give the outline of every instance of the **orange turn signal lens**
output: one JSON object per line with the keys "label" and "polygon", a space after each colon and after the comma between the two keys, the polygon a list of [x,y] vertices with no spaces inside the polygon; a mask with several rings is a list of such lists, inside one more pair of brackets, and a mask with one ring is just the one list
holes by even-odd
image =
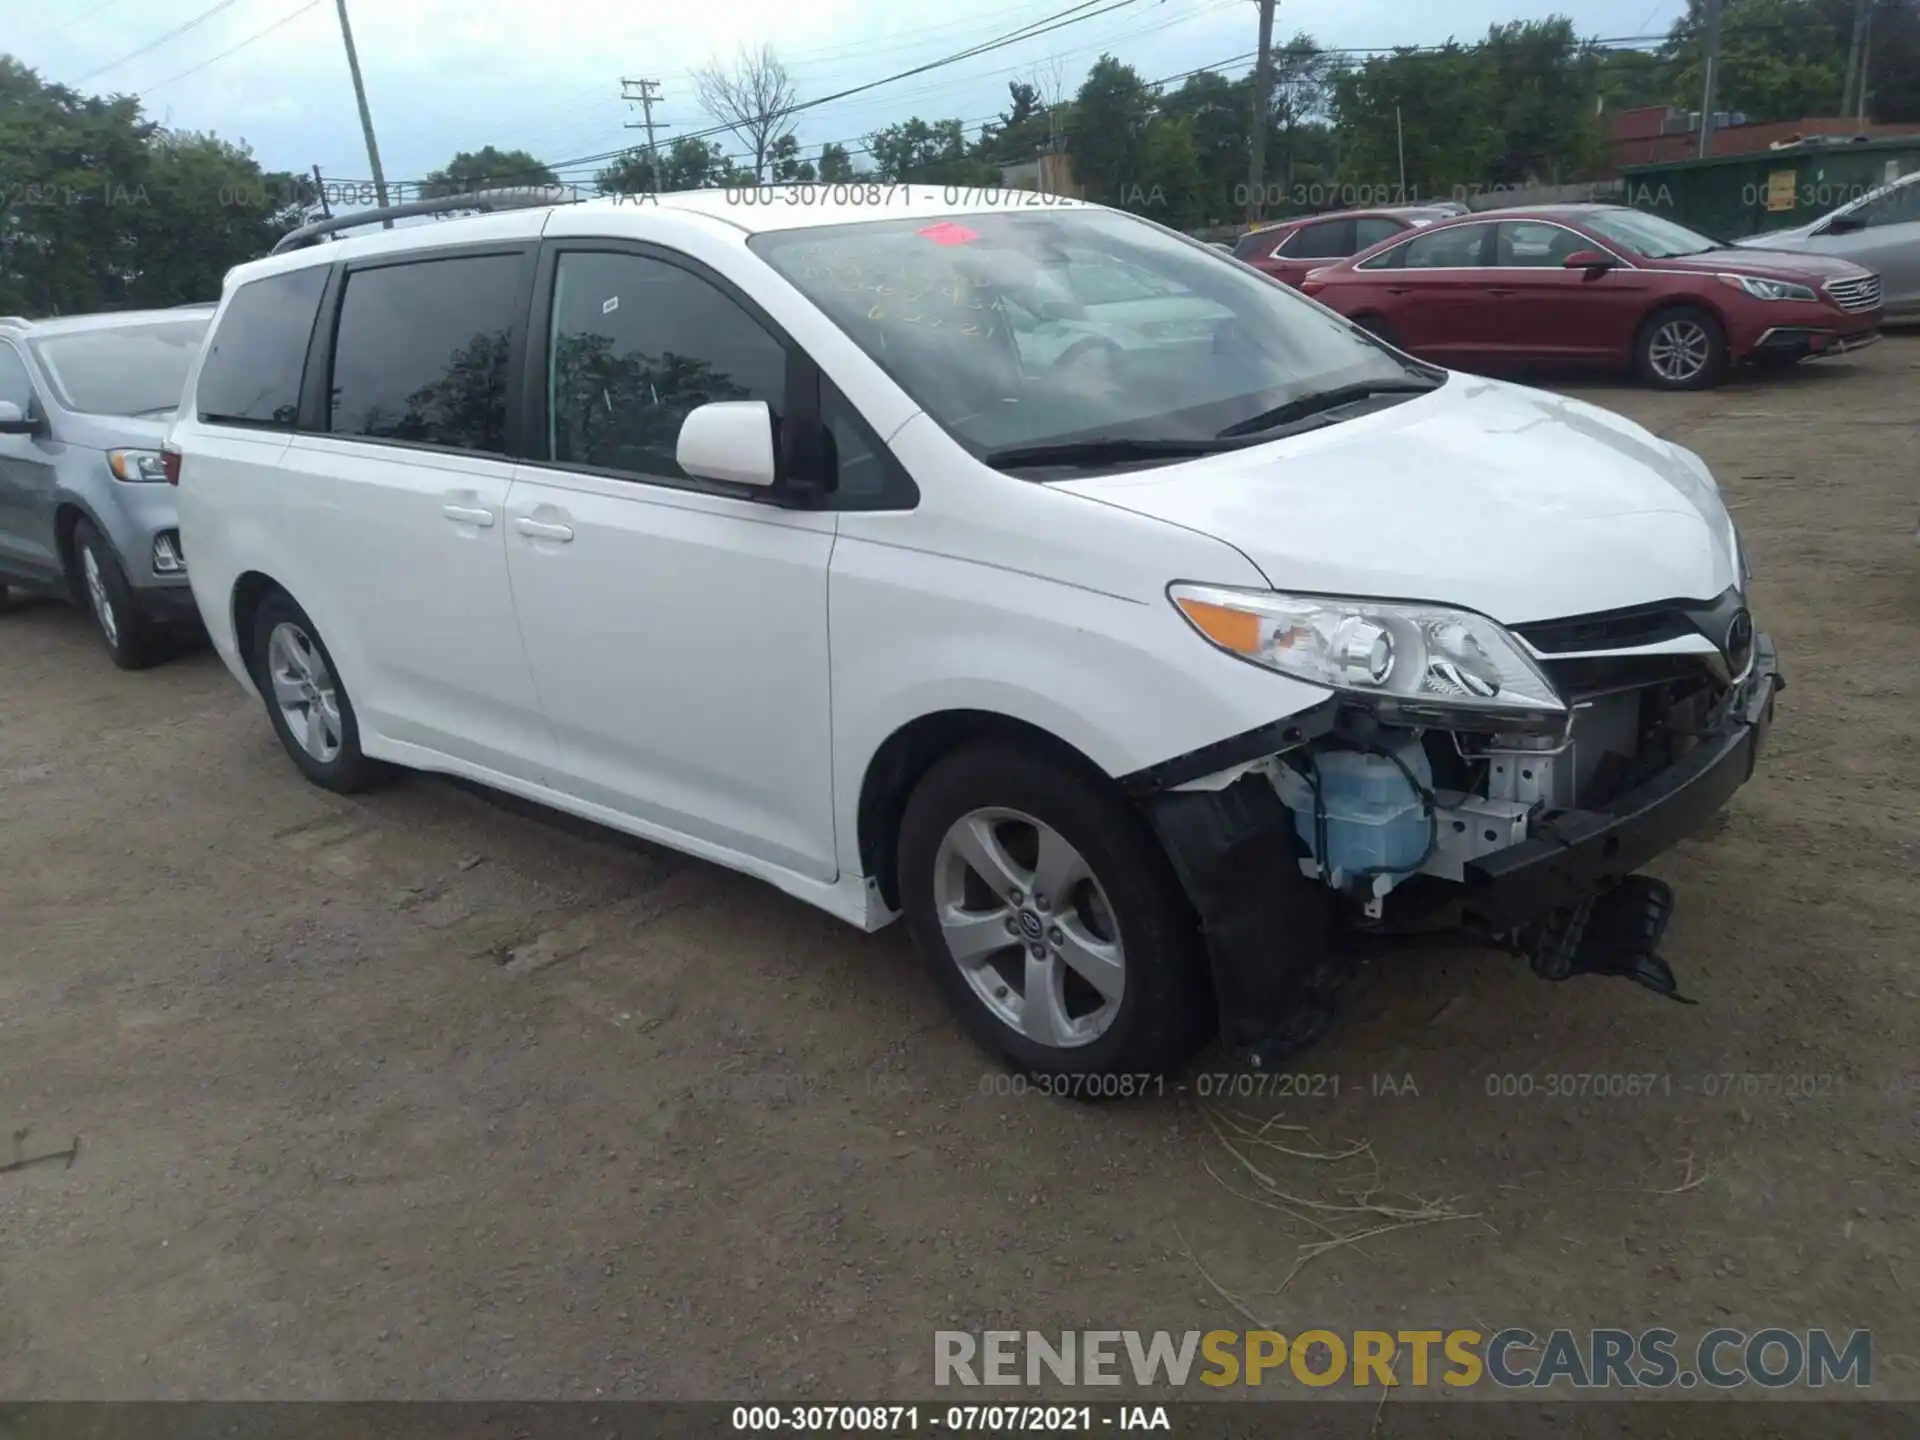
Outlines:
{"label": "orange turn signal lens", "polygon": [[1252,655],[1260,650],[1260,619],[1254,614],[1187,597],[1180,597],[1177,603],[1190,622],[1218,646],[1237,653]]}

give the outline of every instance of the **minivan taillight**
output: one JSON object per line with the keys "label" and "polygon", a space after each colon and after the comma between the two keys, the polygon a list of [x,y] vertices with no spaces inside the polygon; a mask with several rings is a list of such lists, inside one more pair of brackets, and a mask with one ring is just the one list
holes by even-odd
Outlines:
{"label": "minivan taillight", "polygon": [[176,487],[180,482],[182,459],[181,453],[171,446],[165,446],[161,451],[162,465],[166,483]]}

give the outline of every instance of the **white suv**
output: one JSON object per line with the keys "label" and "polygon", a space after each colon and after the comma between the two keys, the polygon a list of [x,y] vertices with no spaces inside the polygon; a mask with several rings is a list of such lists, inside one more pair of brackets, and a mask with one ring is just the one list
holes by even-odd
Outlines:
{"label": "white suv", "polygon": [[[1621,973],[1673,994],[1657,945],[1671,892],[1630,872],[1716,811],[1750,774],[1778,684],[1772,645],[1752,628],[1737,535],[1701,460],[1594,406],[1421,365],[1283,286],[1141,218],[1049,197],[860,184],[516,208],[340,239],[324,224],[233,272],[171,440],[194,593],[215,645],[313,782],[353,791],[392,764],[464,776],[744,871],[867,929],[900,915],[972,1029],[1021,1068],[1106,1088],[1180,1064],[1215,1025],[1266,1063],[1321,1034],[1362,939],[1453,926],[1530,956],[1540,974]],[[1101,287],[1122,272],[1152,303],[1115,304]]]}

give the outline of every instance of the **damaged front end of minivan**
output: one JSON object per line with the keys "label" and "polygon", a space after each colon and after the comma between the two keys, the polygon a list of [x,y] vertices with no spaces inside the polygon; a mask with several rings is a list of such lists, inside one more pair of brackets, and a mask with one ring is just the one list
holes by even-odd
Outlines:
{"label": "damaged front end of minivan", "polygon": [[1621,975],[1673,999],[1685,999],[1658,947],[1674,904],[1669,887],[1635,871],[1707,822],[1751,775],[1783,682],[1771,638],[1756,632],[1739,586],[1708,602],[1676,601],[1510,628],[1453,607],[1176,586],[1171,597],[1198,630],[1222,650],[1329,687],[1329,697],[1308,711],[1128,777],[1197,914],[1209,948],[1223,1039],[1258,1064],[1270,1065],[1314,1042],[1331,1025],[1339,992],[1364,954],[1422,937],[1464,935],[1526,957],[1538,976]]}

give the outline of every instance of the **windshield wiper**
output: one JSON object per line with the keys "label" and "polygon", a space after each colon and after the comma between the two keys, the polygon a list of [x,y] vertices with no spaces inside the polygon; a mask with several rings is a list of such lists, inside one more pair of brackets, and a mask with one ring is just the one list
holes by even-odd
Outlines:
{"label": "windshield wiper", "polygon": [[1391,380],[1360,382],[1313,393],[1275,407],[1230,426],[1220,432],[1219,438],[1228,439],[1253,435],[1375,396],[1403,394],[1423,394],[1439,387],[1440,381]]}
{"label": "windshield wiper", "polygon": [[1089,467],[1139,461],[1190,458],[1245,447],[1228,438],[1199,438],[1132,439],[1123,437],[1096,437],[1087,439],[1009,448],[988,452],[982,462],[999,470],[1041,466]]}

